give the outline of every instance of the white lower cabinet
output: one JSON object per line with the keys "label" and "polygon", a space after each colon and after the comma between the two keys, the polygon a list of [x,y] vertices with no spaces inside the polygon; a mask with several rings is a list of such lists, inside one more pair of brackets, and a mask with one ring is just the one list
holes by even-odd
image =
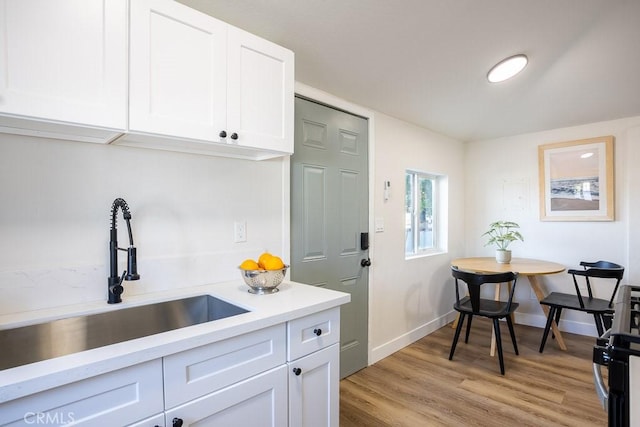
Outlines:
{"label": "white lower cabinet", "polygon": [[288,322],[287,327],[288,343],[289,427],[327,427],[339,425],[339,373],[340,307],[316,313]]}
{"label": "white lower cabinet", "polygon": [[339,307],[219,341],[206,344],[161,358],[89,378],[0,404],[0,426],[24,426],[36,424],[92,426],[176,427],[187,426],[251,426],[280,427],[339,426]]}

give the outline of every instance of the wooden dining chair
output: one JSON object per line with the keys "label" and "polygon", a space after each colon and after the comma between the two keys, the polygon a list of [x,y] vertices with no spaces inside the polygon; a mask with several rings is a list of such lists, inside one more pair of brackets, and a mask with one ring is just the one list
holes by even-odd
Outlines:
{"label": "wooden dining chair", "polygon": [[[455,291],[456,299],[453,308],[460,313],[460,317],[456,329],[448,360],[452,360],[465,318],[468,318],[465,339],[465,343],[468,343],[472,320],[474,316],[480,316],[492,319],[498,353],[501,375],[505,373],[499,322],[502,318],[506,319],[514,349],[516,355],[519,355],[511,316],[518,307],[518,303],[512,302],[518,273],[510,272],[491,274],[485,274],[459,270],[456,266],[451,266],[452,274],[455,280]],[[489,284],[511,283],[513,282],[506,301],[480,298],[482,285]],[[467,284],[468,296],[460,297],[459,280]]]}
{"label": "wooden dining chair", "polygon": [[[571,269],[567,272],[572,275],[576,294],[553,292],[539,302],[550,307],[539,350],[542,354],[553,320],[558,323],[564,308],[584,312],[593,315],[599,336],[603,336],[604,330],[610,328],[614,309],[613,301],[624,274],[624,267],[608,261],[586,262],[582,261],[580,265],[583,269]],[[591,278],[610,279],[609,284],[616,282],[609,299],[594,298]],[[578,284],[577,276],[585,277],[587,296],[583,296]]]}

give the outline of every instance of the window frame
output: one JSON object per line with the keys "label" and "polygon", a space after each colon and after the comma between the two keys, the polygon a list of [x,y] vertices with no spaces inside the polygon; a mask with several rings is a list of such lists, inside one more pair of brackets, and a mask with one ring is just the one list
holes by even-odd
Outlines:
{"label": "window frame", "polygon": [[[404,212],[405,216],[405,235],[404,250],[406,259],[420,257],[443,252],[440,246],[441,242],[439,234],[439,205],[442,175],[411,169],[406,169],[405,172]],[[421,211],[420,204],[421,195],[419,183],[421,179],[431,180],[432,184],[431,205],[431,223],[432,239],[431,246],[426,248],[420,248],[419,230],[420,218]],[[410,251],[408,247],[408,240],[409,232],[411,232],[412,238],[412,246]],[[409,175],[411,177],[410,181],[411,189],[411,199],[409,199],[409,190],[407,187]],[[409,212],[409,202],[412,201],[411,212]],[[410,215],[410,221],[406,216]]]}

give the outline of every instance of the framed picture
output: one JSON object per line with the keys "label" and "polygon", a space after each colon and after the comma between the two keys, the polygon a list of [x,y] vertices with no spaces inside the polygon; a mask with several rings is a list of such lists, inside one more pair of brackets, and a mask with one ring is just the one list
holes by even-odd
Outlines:
{"label": "framed picture", "polygon": [[595,138],[541,145],[538,147],[539,165],[540,199],[540,219],[544,221],[614,221],[614,182],[613,159],[613,135]]}

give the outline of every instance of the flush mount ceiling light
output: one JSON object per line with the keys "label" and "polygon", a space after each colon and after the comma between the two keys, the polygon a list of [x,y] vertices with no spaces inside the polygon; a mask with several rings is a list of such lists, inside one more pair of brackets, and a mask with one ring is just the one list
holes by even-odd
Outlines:
{"label": "flush mount ceiling light", "polygon": [[528,58],[524,54],[520,54],[505,59],[494,66],[487,75],[488,81],[492,83],[502,82],[513,77],[524,69],[528,62]]}

